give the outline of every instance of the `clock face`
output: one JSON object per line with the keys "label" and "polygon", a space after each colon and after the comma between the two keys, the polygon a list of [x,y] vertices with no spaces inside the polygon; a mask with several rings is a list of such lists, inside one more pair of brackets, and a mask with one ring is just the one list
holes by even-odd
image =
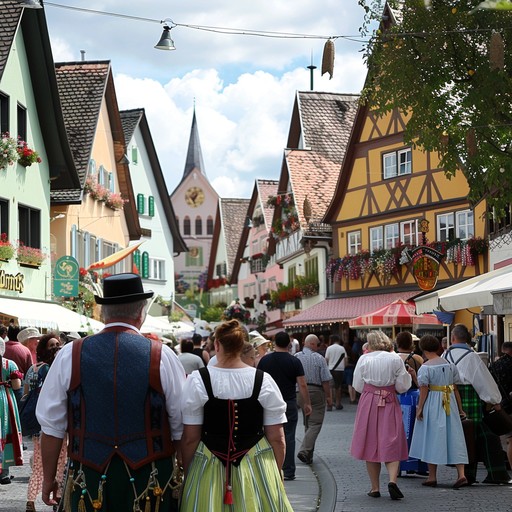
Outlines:
{"label": "clock face", "polygon": [[201,188],[197,187],[191,187],[186,191],[185,198],[187,204],[193,207],[198,207],[203,203],[205,198],[204,193]]}

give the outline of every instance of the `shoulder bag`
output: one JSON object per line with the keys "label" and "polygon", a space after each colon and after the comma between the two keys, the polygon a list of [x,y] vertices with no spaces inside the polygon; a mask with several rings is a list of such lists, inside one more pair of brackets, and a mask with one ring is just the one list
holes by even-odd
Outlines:
{"label": "shoulder bag", "polygon": [[36,408],[41,388],[43,384],[43,379],[41,371],[45,365],[42,365],[37,372],[37,386],[30,390],[28,394],[23,397],[20,402],[19,414],[21,426],[22,435],[27,436],[32,436],[37,434],[42,430],[36,416]]}

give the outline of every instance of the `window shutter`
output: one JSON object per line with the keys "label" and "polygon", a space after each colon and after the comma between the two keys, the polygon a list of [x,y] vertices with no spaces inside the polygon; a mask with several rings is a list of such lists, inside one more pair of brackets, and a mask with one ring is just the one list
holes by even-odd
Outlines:
{"label": "window shutter", "polygon": [[133,256],[133,261],[140,275],[141,267],[141,256],[140,249],[139,251],[138,249],[134,251]]}
{"label": "window shutter", "polygon": [[77,227],[74,223],[71,228],[71,238],[70,243],[71,241],[71,256],[77,259]]}
{"label": "window shutter", "polygon": [[149,255],[146,251],[142,253],[142,278],[149,278]]}
{"label": "window shutter", "polygon": [[153,196],[149,196],[148,201],[148,212],[149,216],[154,217],[155,213],[155,203],[154,198]]}
{"label": "window shutter", "polygon": [[96,163],[94,159],[90,159],[88,169],[88,174],[90,175],[94,175],[96,172]]}
{"label": "window shutter", "polygon": [[103,165],[100,165],[98,172],[98,184],[104,186],[105,186],[105,176],[104,169]]}
{"label": "window shutter", "polygon": [[139,214],[144,214],[145,212],[145,207],[144,209],[145,203],[145,201],[144,194],[139,193],[138,195],[137,193],[137,210]]}
{"label": "window shutter", "polygon": [[132,151],[131,149],[132,155],[132,163],[136,165],[138,162],[138,151],[136,147],[132,147]]}

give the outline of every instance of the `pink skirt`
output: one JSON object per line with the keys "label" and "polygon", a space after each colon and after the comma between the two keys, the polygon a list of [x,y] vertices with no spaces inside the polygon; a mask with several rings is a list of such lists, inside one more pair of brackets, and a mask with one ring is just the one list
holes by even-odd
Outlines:
{"label": "pink skirt", "polygon": [[408,456],[408,450],[401,409],[394,386],[376,387],[366,383],[358,404],[350,452],[354,458],[371,462],[389,462],[406,460]]}

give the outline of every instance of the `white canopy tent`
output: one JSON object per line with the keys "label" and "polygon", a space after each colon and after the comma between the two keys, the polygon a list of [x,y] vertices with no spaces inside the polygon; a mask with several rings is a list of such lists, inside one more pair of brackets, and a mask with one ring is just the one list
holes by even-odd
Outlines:
{"label": "white canopy tent", "polygon": [[56,303],[40,301],[1,297],[0,300],[0,312],[4,317],[15,318],[21,327],[29,327],[43,328],[64,331],[88,332],[90,331],[97,332],[104,328],[103,323],[70,310]]}
{"label": "white canopy tent", "polygon": [[440,308],[446,311],[454,311],[469,308],[490,306],[493,305],[492,292],[501,290],[512,287],[512,266],[508,266],[496,270],[473,277],[459,283],[414,299],[417,313],[429,313]]}
{"label": "white canopy tent", "polygon": [[177,337],[181,337],[189,335],[191,336],[194,332],[194,327],[191,323],[181,322],[169,322],[166,317],[158,317],[147,315],[144,323],[141,328],[141,332],[145,333],[166,334],[172,334]]}

